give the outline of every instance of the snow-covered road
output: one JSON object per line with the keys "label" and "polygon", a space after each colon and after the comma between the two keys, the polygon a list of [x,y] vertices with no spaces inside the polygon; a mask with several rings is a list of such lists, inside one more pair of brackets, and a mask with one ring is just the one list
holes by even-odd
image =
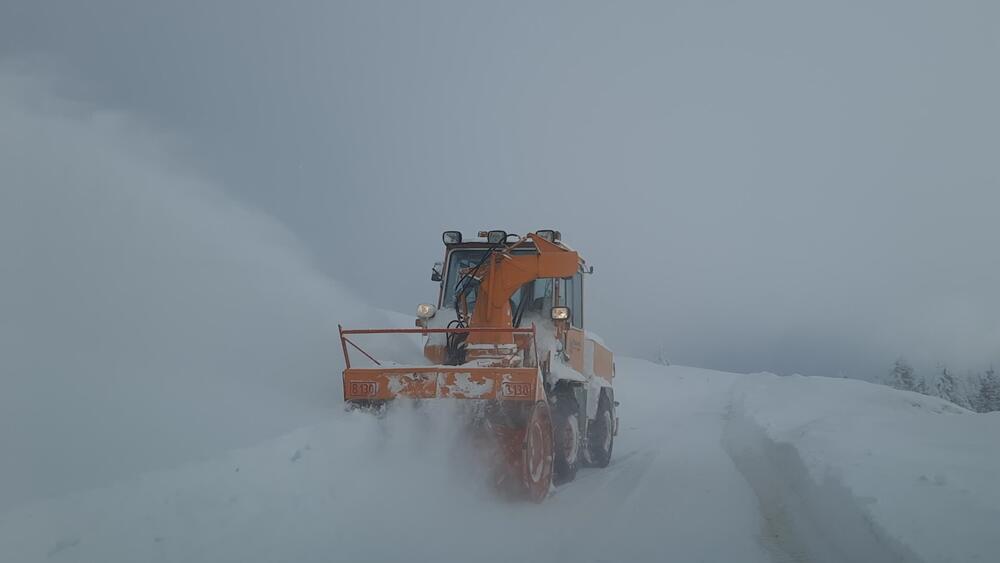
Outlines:
{"label": "snow-covered road", "polygon": [[617,399],[622,403],[619,412],[621,426],[613,464],[606,469],[581,472],[577,481],[560,489],[544,509],[567,523],[550,549],[540,545],[541,561],[770,561],[760,539],[762,524],[754,493],[724,450],[722,437],[728,408],[728,389],[736,375],[688,368],[665,368],[640,361],[618,359]]}
{"label": "snow-covered road", "polygon": [[972,414],[939,400],[856,381],[723,373],[619,358],[616,383],[621,425],[612,464],[606,469],[582,469],[574,482],[560,487],[541,505],[498,499],[456,444],[456,429],[447,406],[397,410],[385,420],[331,409],[329,420],[247,448],[121,481],[111,486],[21,506],[0,515],[0,561],[56,561],[122,563],[138,561],[205,562],[469,561],[580,562],[656,561],[691,562],[988,561],[1000,548],[993,531],[1000,523],[1000,494],[992,483],[1000,462],[988,443],[1000,428],[1000,416]]}
{"label": "snow-covered road", "polygon": [[769,561],[759,536],[762,528],[754,494],[723,449],[722,437],[732,374],[666,367],[622,359],[618,364],[621,431],[611,467],[581,470],[576,481],[560,488],[542,506],[500,500],[449,459],[449,438],[429,439],[416,434],[428,428],[447,434],[446,412],[430,420],[397,420],[382,429],[363,417],[333,413],[331,423],[302,430],[252,448],[230,452],[210,460],[137,477],[108,487],[22,507],[0,517],[0,553],[6,561],[396,561]]}

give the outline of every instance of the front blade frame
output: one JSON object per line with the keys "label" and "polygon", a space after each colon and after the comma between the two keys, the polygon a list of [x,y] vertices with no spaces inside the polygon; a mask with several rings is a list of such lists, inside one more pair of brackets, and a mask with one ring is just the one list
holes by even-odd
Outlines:
{"label": "front blade frame", "polygon": [[343,371],[343,385],[344,399],[348,401],[390,400],[402,397],[414,399],[435,399],[439,398],[499,400],[510,401],[533,401],[545,396],[537,367],[476,367],[454,366],[414,366],[410,367],[390,367],[348,368]]}

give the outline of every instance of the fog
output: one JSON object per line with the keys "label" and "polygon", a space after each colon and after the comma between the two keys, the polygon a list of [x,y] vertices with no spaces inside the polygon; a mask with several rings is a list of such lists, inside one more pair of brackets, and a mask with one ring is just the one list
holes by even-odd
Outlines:
{"label": "fog", "polygon": [[[804,377],[751,377],[642,362],[628,355],[727,370],[877,378],[902,354],[924,375],[944,363],[957,373],[1000,363],[1000,163],[999,7],[991,3],[861,3],[816,6],[782,3],[422,3],[37,1],[6,0],[0,8],[0,553],[16,561],[497,560],[744,560],[839,559],[870,546],[984,560],[995,551],[995,414],[973,414],[938,399],[856,382]],[[398,405],[383,419],[343,411],[337,326],[411,325],[413,307],[437,295],[429,267],[442,256],[441,230],[558,228],[597,270],[586,279],[587,323],[616,352],[620,429],[609,468],[582,468],[575,482],[554,488],[544,505],[505,501],[488,485],[491,471],[466,449],[453,405]],[[421,352],[411,338],[364,345],[378,356],[408,363]],[[823,524],[812,553],[799,550],[811,536],[785,524]],[[853,560],[905,559],[867,554]]]}
{"label": "fog", "polygon": [[336,336],[336,324],[386,324],[386,316],[363,306],[359,298],[319,273],[307,251],[276,221],[235,201],[222,190],[168,156],[158,135],[128,115],[53,97],[53,82],[8,64],[0,69],[0,168],[4,177],[0,194],[0,396],[0,512],[17,503],[111,483],[117,479],[259,442],[303,425],[325,420],[340,409],[340,385],[336,374],[343,364]]}
{"label": "fog", "polygon": [[[312,322],[296,327],[302,339],[321,339],[312,329],[337,324],[343,313],[309,306],[324,273],[374,305],[405,312],[436,294],[428,269],[441,255],[440,230],[557,228],[597,269],[587,281],[588,323],[619,353],[729,370],[878,377],[899,354],[927,368],[942,362],[960,369],[979,369],[1000,357],[1000,255],[996,251],[1000,197],[1000,111],[998,6],[992,3],[856,2],[824,6],[766,2],[476,4],[472,3],[174,2],[155,5],[110,1],[46,3],[13,0],[0,9],[0,54],[21,73],[46,77],[45,91],[114,115],[124,113],[155,132],[165,179],[131,177],[145,141],[124,136],[125,158],[100,156],[101,143],[61,134],[44,135],[8,100],[17,87],[5,79],[3,137],[6,158],[2,191],[8,213],[26,198],[43,202],[40,213],[3,226],[8,249],[36,260],[63,238],[90,245],[97,255],[79,253],[71,269],[84,283],[69,290],[47,265],[14,265],[22,282],[37,284],[43,298],[24,301],[5,282],[7,307],[31,310],[39,325],[14,332],[13,343],[57,342],[47,330],[81,330],[110,349],[140,319],[169,313],[179,327],[190,317],[134,280],[107,275],[121,259],[132,260],[133,274],[161,282],[211,271],[212,263],[252,259],[268,265],[267,295],[283,294],[272,314],[287,319],[286,300],[308,309]],[[152,219],[184,201],[144,199],[155,183],[175,184],[182,169],[231,194],[212,204],[278,234],[259,240],[228,220],[207,219],[196,229],[169,234],[215,248],[199,260],[172,260],[172,247],[142,235]],[[126,217],[114,236],[128,242],[127,254],[114,254],[86,233],[112,215]],[[123,300],[136,312],[105,332],[87,327],[88,319]],[[123,203],[74,167],[86,164],[119,174]],[[202,296],[242,316],[255,297],[221,295]],[[314,258],[305,279],[281,254],[287,246]],[[148,348],[129,351],[137,360],[164,353],[163,339],[150,335]],[[47,175],[26,194],[9,175]],[[99,111],[86,125],[102,132],[120,125]],[[61,320],[69,310],[78,321],[72,327]]]}

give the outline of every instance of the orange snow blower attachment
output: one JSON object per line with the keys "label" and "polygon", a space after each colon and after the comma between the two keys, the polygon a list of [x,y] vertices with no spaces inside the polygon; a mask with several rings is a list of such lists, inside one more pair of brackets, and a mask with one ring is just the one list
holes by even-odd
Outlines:
{"label": "orange snow blower attachment", "polygon": [[[482,399],[516,401],[529,401],[544,400],[544,390],[540,387],[534,343],[535,330],[533,326],[524,329],[486,327],[482,328],[376,329],[346,330],[340,327],[340,337],[345,357],[346,368],[343,375],[344,398],[348,401],[383,401],[404,397],[414,399],[450,398],[455,399]],[[526,335],[530,343],[530,349],[503,363],[508,366],[485,367],[471,366],[385,366],[347,337],[353,335],[376,334],[415,334],[505,333],[509,335]],[[348,345],[352,346],[374,363],[375,367],[356,368],[351,365]]]}
{"label": "orange snow blower attachment", "polygon": [[[339,330],[347,368],[343,372],[344,399],[351,405],[379,409],[393,399],[464,399],[477,400],[484,404],[478,419],[468,421],[470,430],[477,442],[488,445],[493,451],[493,483],[499,490],[539,502],[547,496],[552,481],[553,461],[553,440],[550,413],[535,354],[535,330],[534,326],[526,329],[500,328],[394,329]],[[494,366],[385,366],[351,340],[349,336],[369,334],[459,334],[492,333],[505,332],[531,343],[529,353],[520,354]],[[376,365],[370,367],[351,367],[349,344]]]}

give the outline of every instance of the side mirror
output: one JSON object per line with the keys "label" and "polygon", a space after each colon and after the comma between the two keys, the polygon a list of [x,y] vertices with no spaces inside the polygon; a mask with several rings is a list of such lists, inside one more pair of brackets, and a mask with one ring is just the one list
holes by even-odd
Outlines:
{"label": "side mirror", "polygon": [[563,306],[556,306],[551,308],[551,312],[550,310],[552,320],[559,321],[568,321],[571,317],[571,312],[569,307]]}
{"label": "side mirror", "polygon": [[436,262],[432,267],[431,281],[439,282],[442,281],[442,276],[441,271],[443,266],[443,262]]}

